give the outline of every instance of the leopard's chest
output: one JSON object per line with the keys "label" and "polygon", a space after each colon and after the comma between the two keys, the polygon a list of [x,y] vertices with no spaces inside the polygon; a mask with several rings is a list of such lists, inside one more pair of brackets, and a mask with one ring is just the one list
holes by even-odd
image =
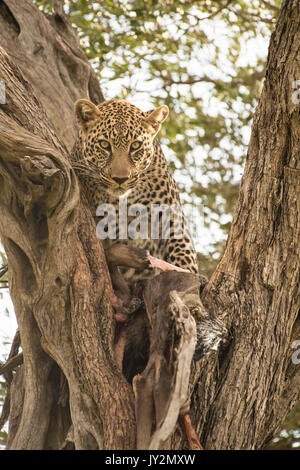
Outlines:
{"label": "leopard's chest", "polygon": [[[105,248],[117,242],[125,243],[143,249],[149,250],[153,256],[163,255],[162,250],[163,245],[162,240],[162,224],[159,212],[162,208],[161,199],[154,197],[148,187],[144,188],[140,186],[137,190],[132,191],[116,199],[110,198],[105,199],[98,204],[96,212],[98,215],[97,223],[98,235],[102,240]],[[163,204],[163,210],[166,210],[167,205]]]}

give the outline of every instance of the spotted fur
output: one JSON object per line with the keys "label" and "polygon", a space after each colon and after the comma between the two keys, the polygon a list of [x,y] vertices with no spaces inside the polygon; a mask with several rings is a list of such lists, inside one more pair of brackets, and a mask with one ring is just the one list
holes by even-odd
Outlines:
{"label": "spotted fur", "polygon": [[[127,197],[127,207],[139,203],[150,208],[152,204],[177,205],[181,213],[179,193],[175,182],[169,170],[168,165],[156,137],[162,123],[168,115],[168,107],[162,106],[147,114],[126,101],[114,99],[104,102],[97,106],[86,100],[80,100],[74,104],[79,130],[79,135],[71,154],[73,165],[79,176],[83,188],[95,212],[99,204],[110,203],[118,210],[120,199]],[[189,231],[186,227],[180,238],[176,237],[179,222],[171,218],[170,239],[156,238],[139,239],[134,240],[127,238],[124,242],[149,251],[151,255],[198,274],[196,254]],[[221,321],[210,316],[202,307],[200,317],[193,309],[192,314],[197,318],[197,345],[194,358],[198,359],[212,350],[216,350],[226,337],[226,331]],[[126,334],[132,338],[128,342],[124,357],[131,357],[130,361],[123,360],[124,364],[135,364],[144,353],[145,331],[141,331],[134,321],[134,335]],[[156,274],[156,270],[145,270],[141,272],[131,269],[127,269],[122,273],[129,282],[150,277]],[[115,241],[105,240],[104,247],[119,241],[118,232],[123,227],[117,228],[117,237]],[[141,328],[145,328],[144,322]]]}
{"label": "spotted fur", "polygon": [[[180,205],[179,193],[175,182],[169,170],[168,165],[156,137],[162,123],[168,115],[168,106],[161,106],[151,112],[143,112],[135,106],[124,100],[113,99],[102,103],[97,106],[86,100],[80,100],[74,104],[79,130],[79,135],[72,152],[73,164],[78,173],[82,184],[95,211],[98,205],[102,203],[113,203],[118,213],[119,197],[127,197],[128,207],[133,204],[139,203],[149,207],[149,215],[151,204]],[[149,250],[150,254],[195,273],[198,272],[195,249],[189,232],[186,227],[181,238],[176,238],[176,232],[178,228],[178,220],[172,217],[170,228],[170,238],[125,240],[133,245]],[[150,276],[153,271],[138,273],[133,270],[126,270],[125,277],[134,280]],[[107,246],[113,241],[106,241]]]}

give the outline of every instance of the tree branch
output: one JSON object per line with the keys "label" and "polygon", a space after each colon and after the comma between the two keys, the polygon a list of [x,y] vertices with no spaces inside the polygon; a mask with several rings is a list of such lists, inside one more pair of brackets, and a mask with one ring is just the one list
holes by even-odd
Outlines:
{"label": "tree branch", "polygon": [[215,11],[209,15],[205,17],[198,17],[197,15],[193,15],[189,13],[186,14],[189,16],[191,16],[197,19],[197,21],[201,21],[211,19],[216,16],[222,11],[228,7],[232,2],[233,4],[233,0],[229,0],[223,5],[222,5]]}
{"label": "tree branch", "polygon": [[4,364],[0,364],[0,375],[2,375],[8,372],[10,372],[17,367],[23,363],[23,353],[20,353],[16,355],[7,360]]}
{"label": "tree branch", "polygon": [[[6,0],[11,9],[5,11],[14,27],[6,36],[0,28],[1,40],[14,59],[0,51],[0,77],[7,85],[7,102],[0,110],[0,184],[3,189],[0,193],[0,230],[10,269],[10,289],[19,325],[24,363],[19,366],[12,383],[8,449],[41,449],[49,447],[51,429],[60,429],[55,441],[55,449],[71,439],[76,449],[135,449],[136,428],[133,391],[116,362],[114,354],[115,325],[111,301],[113,294],[103,249],[96,236],[95,225],[84,197],[79,200],[79,188],[65,150],[74,139],[75,131],[72,109],[74,99],[90,94],[99,98],[99,90],[91,80],[92,72],[77,47],[67,26],[60,35],[55,18],[46,19],[29,1]],[[299,365],[290,365],[291,343],[294,337],[300,305],[299,279],[300,267],[300,229],[297,208],[299,204],[299,105],[293,102],[293,81],[299,74],[299,48],[295,47],[300,27],[299,3],[284,0],[270,47],[264,87],[254,119],[251,140],[237,208],[224,255],[201,296],[208,312],[224,318],[231,333],[231,341],[226,349],[192,365],[190,370],[191,414],[206,449],[246,449],[261,448],[270,434],[291,408],[299,395]],[[166,397],[155,390],[145,404],[158,403],[159,417],[166,417]],[[31,49],[26,52],[26,46],[38,43],[37,30],[43,31],[42,48],[45,54],[34,61]],[[62,411],[57,389],[57,377],[67,384],[67,404]],[[183,436],[176,432],[168,440],[171,449],[182,449],[185,444]],[[67,417],[66,429],[61,429],[57,423],[62,416]],[[158,383],[165,378],[169,388],[168,375],[157,374]],[[186,371],[181,367],[179,376],[184,380]],[[167,372],[170,362],[161,360]],[[41,68],[32,67],[41,60]],[[159,444],[166,437],[159,435]],[[153,354],[158,352],[152,342]],[[167,333],[162,327],[157,332]]]}
{"label": "tree branch", "polygon": [[52,0],[52,7],[53,11],[56,15],[63,16],[64,14],[64,0]]}
{"label": "tree branch", "polygon": [[[0,222],[1,236],[8,260],[12,282],[10,288],[20,331],[24,362],[16,376],[17,382],[22,374],[22,394],[18,393],[19,387],[14,387],[10,418],[11,425],[8,442],[8,449],[43,449],[46,445],[49,426],[56,426],[57,412],[52,414],[51,409],[58,409],[54,388],[49,395],[49,383],[57,364],[68,383],[70,412],[72,419],[75,447],[79,449],[94,448],[134,448],[134,427],[133,394],[115,362],[113,350],[114,327],[111,303],[112,292],[103,249],[96,236],[95,225],[89,210],[82,201],[79,205],[79,187],[67,154],[45,112],[34,95],[31,87],[15,64],[18,52],[12,60],[0,49],[1,72],[0,77],[6,84],[6,104],[0,108],[0,177],[5,189],[0,194],[1,217]],[[18,4],[13,0],[9,0],[12,11],[27,35],[32,21],[46,28],[45,34],[49,42],[48,73],[53,54],[50,49],[58,43],[61,51],[62,43],[57,32],[51,40],[52,25],[31,2],[24,0],[26,25]],[[69,97],[64,103],[64,119],[58,135],[67,135],[66,117],[68,113],[74,136],[73,100]],[[60,91],[60,99],[64,100],[69,84],[68,79],[63,85],[57,76],[52,84]],[[81,89],[86,82],[86,75],[75,93],[81,97],[88,92]],[[68,61],[78,63],[78,58],[72,54],[76,48],[74,44]],[[85,58],[84,70],[89,77],[93,73]],[[62,35],[70,44],[74,39],[64,30]],[[40,87],[44,76],[35,71]],[[47,111],[53,104],[43,96]],[[34,34],[38,29],[33,27],[30,34]],[[29,11],[33,14],[31,18],[26,16]],[[97,96],[96,89],[89,92]],[[63,435],[59,447],[67,436]],[[36,77],[30,82],[34,87]],[[48,74],[45,83],[49,82]]]}

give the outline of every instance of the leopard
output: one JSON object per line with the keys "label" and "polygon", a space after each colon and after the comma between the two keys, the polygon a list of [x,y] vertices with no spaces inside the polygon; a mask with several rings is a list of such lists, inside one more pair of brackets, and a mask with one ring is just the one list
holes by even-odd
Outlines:
{"label": "leopard", "polygon": [[[156,137],[169,112],[168,107],[163,105],[150,112],[144,112],[134,105],[122,99],[112,99],[97,106],[87,100],[78,100],[74,106],[79,129],[79,136],[72,154],[72,158],[79,173],[93,211],[97,214],[97,208],[102,205],[112,205],[116,211],[116,221],[119,222],[120,197],[126,202],[126,207],[141,208],[148,232],[142,237],[130,236],[124,240],[131,245],[147,250],[151,255],[196,274],[198,273],[197,257],[193,241],[182,210],[178,189],[160,145]],[[128,268],[124,273],[125,278],[135,280],[156,275],[156,270],[140,273]],[[119,240],[119,226],[117,226],[114,239],[102,239],[105,248]],[[159,225],[155,238],[149,237],[150,227],[154,228],[155,220]],[[160,207],[164,209],[167,217],[163,219],[163,210],[159,212]],[[134,221],[132,215],[127,223]],[[151,214],[154,220],[150,221]],[[173,211],[167,211],[171,207]]]}
{"label": "leopard", "polygon": [[[160,259],[172,266],[199,276],[197,255],[189,228],[184,217],[179,191],[157,137],[163,123],[169,115],[168,105],[161,105],[151,111],[143,111],[126,100],[114,98],[110,100],[106,100],[97,105],[86,99],[77,100],[74,107],[78,130],[78,136],[71,153],[71,160],[92,210],[101,223],[105,220],[107,224],[106,230],[101,226],[102,241],[105,249],[121,241],[126,244],[145,251],[156,259]],[[223,326],[208,317],[197,326],[198,343],[197,348],[197,358],[202,357],[208,350],[217,349],[223,335]],[[154,237],[148,230],[146,234],[135,231],[130,232],[129,227],[132,222],[137,222],[133,215],[120,224],[120,207],[139,209],[140,215],[139,223],[145,227],[152,227],[150,218],[154,217]],[[134,269],[129,267],[122,270],[123,277],[131,283],[157,275],[157,269]],[[172,208],[165,219],[163,213],[158,210],[162,208]],[[113,208],[113,213],[104,217],[103,208]],[[112,234],[109,230],[109,225],[113,227]],[[158,211],[152,211],[154,206]],[[104,233],[110,235],[105,238]]]}

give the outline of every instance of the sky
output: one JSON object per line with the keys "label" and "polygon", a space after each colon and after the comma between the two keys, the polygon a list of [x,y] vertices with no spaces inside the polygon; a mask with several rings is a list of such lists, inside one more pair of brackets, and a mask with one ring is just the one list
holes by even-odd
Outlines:
{"label": "sky", "polygon": [[12,340],[17,329],[17,322],[15,317],[13,304],[10,297],[9,293],[7,289],[1,289],[0,292],[0,362],[3,362],[7,357],[9,353]]}

